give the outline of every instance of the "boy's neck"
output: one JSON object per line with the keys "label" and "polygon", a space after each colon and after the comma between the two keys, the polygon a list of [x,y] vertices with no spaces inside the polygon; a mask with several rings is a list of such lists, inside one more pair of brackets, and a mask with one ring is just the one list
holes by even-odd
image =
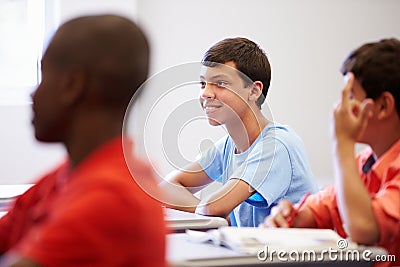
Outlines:
{"label": "boy's neck", "polygon": [[391,138],[384,141],[386,142],[381,142],[377,144],[370,144],[371,147],[375,154],[377,158],[379,158],[393,146],[396,142],[400,140],[400,136],[396,137],[398,138]]}
{"label": "boy's neck", "polygon": [[376,137],[376,141],[369,144],[372,149],[377,157],[378,158],[379,158],[387,151],[398,141],[400,140],[400,123],[399,123],[394,127],[390,127],[386,129],[384,129],[381,125],[379,133],[383,133]]}
{"label": "boy's neck", "polygon": [[72,169],[74,168],[92,152],[109,140],[114,138],[122,133],[122,119],[117,119],[123,117],[122,115],[111,112],[104,112],[104,115],[98,116],[88,114],[87,116],[83,115],[79,116],[71,130],[67,140],[64,143],[69,155]]}
{"label": "boy's neck", "polygon": [[262,131],[269,122],[262,114],[261,111],[256,111],[241,119],[241,121],[235,122],[230,124],[226,124],[227,131],[234,142],[236,147],[236,153],[243,153],[251,146],[261,133]]}

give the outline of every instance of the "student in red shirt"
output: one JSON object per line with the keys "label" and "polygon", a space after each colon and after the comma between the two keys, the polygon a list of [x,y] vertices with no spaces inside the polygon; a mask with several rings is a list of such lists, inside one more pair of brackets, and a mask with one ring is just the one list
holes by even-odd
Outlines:
{"label": "student in red shirt", "polygon": [[[2,255],[0,266],[26,267],[39,266],[130,266],[143,267],[166,266],[165,253],[165,226],[161,204],[141,189],[143,185],[154,193],[156,185],[149,167],[129,153],[132,149],[132,142],[122,136],[122,130],[124,115],[130,101],[139,86],[147,79],[149,53],[147,40],[141,29],[128,19],[112,15],[80,17],[67,22],[60,27],[51,41],[42,59],[42,81],[33,95],[33,124],[37,140],[44,142],[62,142],[68,153],[66,160],[53,170],[39,179],[37,183],[18,199],[10,210],[0,221],[0,251]],[[134,169],[127,168],[126,161],[133,162]],[[137,179],[142,181],[139,186]]]}
{"label": "student in red shirt", "polygon": [[[387,249],[388,253],[396,256],[396,262],[386,262],[387,265],[400,265],[400,259],[400,41],[396,39],[385,39],[380,41],[363,45],[351,53],[343,63],[342,72],[348,79],[342,93],[341,101],[334,110],[333,134],[335,185],[309,197],[292,221],[292,227],[313,227],[334,229],[343,237],[349,237],[354,241],[360,244],[381,246]],[[270,216],[265,219],[263,226],[278,227],[288,227],[287,219],[293,210],[293,205],[287,201],[281,201]],[[370,146],[354,159],[355,147],[356,142],[368,144]]]}

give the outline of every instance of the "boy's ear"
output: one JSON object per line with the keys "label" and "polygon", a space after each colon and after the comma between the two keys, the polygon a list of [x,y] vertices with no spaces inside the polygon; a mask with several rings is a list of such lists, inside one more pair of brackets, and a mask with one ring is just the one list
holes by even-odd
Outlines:
{"label": "boy's ear", "polygon": [[395,101],[394,97],[393,96],[390,92],[386,91],[384,92],[383,92],[381,96],[376,100],[375,101],[378,106],[377,107],[378,111],[377,114],[377,118],[379,119],[383,119],[387,117],[392,115],[393,112],[396,112]]}
{"label": "boy's ear", "polygon": [[65,105],[70,106],[74,105],[85,95],[87,87],[86,85],[87,81],[87,76],[85,71],[81,69],[75,70],[66,72],[63,77],[61,81],[60,81],[64,87],[63,86],[62,98]]}
{"label": "boy's ear", "polygon": [[251,86],[251,90],[249,96],[249,100],[256,101],[262,93],[263,86],[262,82],[258,81],[255,81]]}

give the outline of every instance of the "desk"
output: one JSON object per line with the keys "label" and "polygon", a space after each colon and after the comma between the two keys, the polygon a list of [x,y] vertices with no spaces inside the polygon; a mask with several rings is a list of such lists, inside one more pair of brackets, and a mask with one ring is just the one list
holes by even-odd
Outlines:
{"label": "desk", "polygon": [[188,212],[181,211],[173,209],[167,208],[165,210],[165,218],[167,225],[169,229],[175,232],[181,232],[187,229],[204,230],[212,229],[217,228],[221,226],[228,226],[228,221],[221,217],[205,216]]}
{"label": "desk", "polygon": [[[176,233],[167,235],[167,258],[168,262],[171,267],[187,267],[191,266],[204,267],[215,267],[228,266],[232,267],[255,266],[259,266],[264,265],[280,267],[287,266],[293,267],[308,266],[344,266],[361,267],[372,266],[372,262],[360,261],[332,261],[324,258],[324,261],[306,262],[284,262],[276,260],[274,261],[261,261],[254,255],[250,255],[242,254],[221,246],[215,246],[209,243],[194,243],[187,240],[186,234],[182,233]],[[378,248],[367,248],[375,255],[382,255],[387,254],[385,250]]]}
{"label": "desk", "polygon": [[17,185],[0,185],[0,217],[4,215],[6,213],[9,206],[15,199],[18,196],[22,194],[26,191],[31,187],[34,185],[32,184],[19,184]]}

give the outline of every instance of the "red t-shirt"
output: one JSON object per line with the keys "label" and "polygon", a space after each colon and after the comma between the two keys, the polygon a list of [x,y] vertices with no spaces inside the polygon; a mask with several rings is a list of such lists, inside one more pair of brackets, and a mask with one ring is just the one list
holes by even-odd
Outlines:
{"label": "red t-shirt", "polygon": [[[2,253],[13,252],[37,262],[44,266],[102,266],[106,267],[115,266],[132,266],[161,267],[166,266],[165,253],[165,237],[166,231],[161,204],[142,190],[127,168],[122,148],[122,138],[120,137],[102,146],[91,154],[74,169],[70,171],[68,162],[64,163],[41,179],[37,183],[18,199],[12,208],[0,221],[0,249]],[[154,181],[150,169],[136,158],[132,157],[136,176],[146,183],[145,187],[156,192]]]}
{"label": "red t-shirt", "polygon": [[[380,240],[376,245],[384,247],[388,252],[388,254],[396,256],[396,262],[386,262],[386,265],[398,266],[400,263],[400,141],[398,141],[372,165],[371,169],[365,173],[363,168],[367,161],[372,155],[372,150],[368,148],[357,156],[358,167],[361,178],[370,193],[372,201],[372,206],[380,231]],[[331,186],[320,192],[308,198],[306,204],[313,211],[314,217],[319,228],[329,228],[334,229],[343,237],[347,237],[339,212],[337,203],[335,187]]]}

